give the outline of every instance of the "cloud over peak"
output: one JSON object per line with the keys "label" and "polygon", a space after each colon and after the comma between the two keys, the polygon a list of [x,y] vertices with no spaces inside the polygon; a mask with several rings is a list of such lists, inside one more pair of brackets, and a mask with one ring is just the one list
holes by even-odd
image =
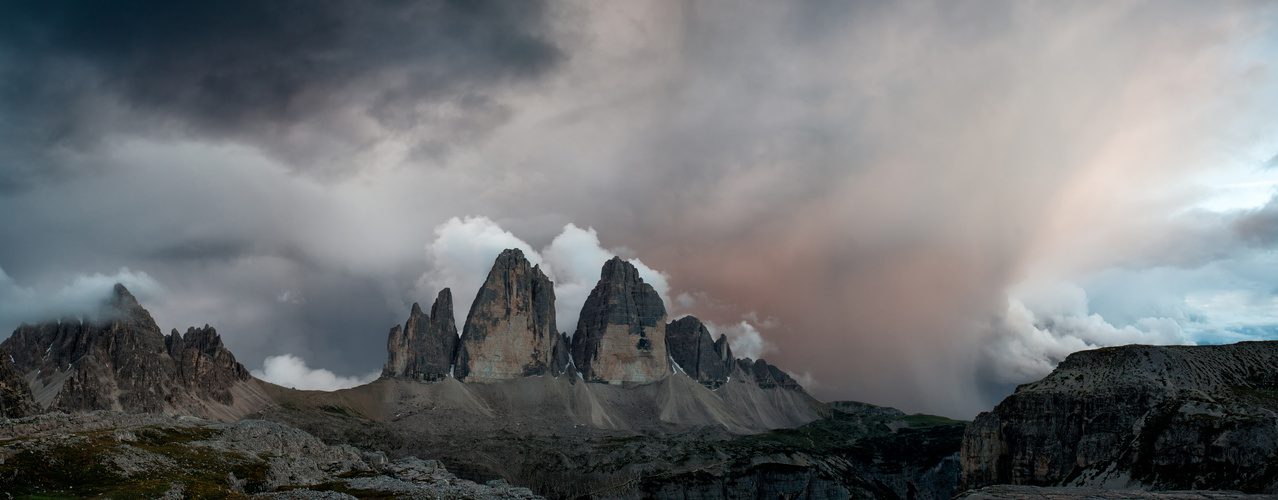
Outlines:
{"label": "cloud over peak", "polygon": [[[540,253],[486,216],[469,216],[462,218],[453,217],[435,228],[436,239],[426,247],[430,269],[418,279],[415,295],[429,297],[442,288],[451,288],[458,297],[466,298],[477,291],[486,279],[496,257],[504,250],[509,248],[520,249],[532,265],[538,265],[555,284],[556,314],[559,331],[573,334],[581,309],[598,280],[603,264],[618,254],[602,247],[595,230],[591,228],[582,229],[570,222]],[[655,289],[670,309],[668,276],[649,267],[637,258],[630,258],[630,263],[636,267],[641,278]],[[468,306],[454,310],[459,325],[464,323]],[[459,300],[459,304],[468,304],[469,300]]]}

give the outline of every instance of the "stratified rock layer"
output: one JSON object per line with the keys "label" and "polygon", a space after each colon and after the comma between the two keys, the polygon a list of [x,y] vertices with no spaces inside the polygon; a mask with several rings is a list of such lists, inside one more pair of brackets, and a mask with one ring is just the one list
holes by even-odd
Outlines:
{"label": "stratified rock layer", "polygon": [[724,384],[735,365],[731,350],[727,343],[726,336],[721,335],[717,341],[711,340],[710,332],[700,320],[692,316],[686,316],[668,324],[666,328],[667,348],[672,359],[684,372],[708,388],[715,389]]}
{"label": "stratified rock layer", "polygon": [[418,304],[414,303],[407,321],[402,330],[398,325],[392,328],[388,341],[388,362],[383,371],[383,377],[406,377],[427,381],[435,381],[449,375],[452,369],[458,342],[458,337],[453,312],[451,289],[445,288],[439,292],[428,316],[423,312]]}
{"label": "stratified rock layer", "polygon": [[485,282],[478,292],[469,312],[460,341],[455,362],[455,378],[483,382],[546,374],[552,370],[555,344],[560,340],[556,327],[553,284],[538,266],[532,266],[519,249],[507,249],[499,255]]}
{"label": "stratified rock layer", "polygon": [[1157,489],[1228,489],[1254,493],[1278,493],[1278,375],[1278,342],[1248,342],[1221,346],[1125,346],[1073,353],[1044,379],[1020,387],[990,412],[980,414],[965,432],[962,455],[965,486],[971,488],[992,484]]}
{"label": "stratified rock layer", "polygon": [[660,297],[654,289],[639,277],[637,268],[615,256],[603,266],[601,278],[584,304],[572,342],[573,362],[586,380],[613,383],[636,382],[643,383],[657,381],[670,375],[671,371],[666,350],[666,312]]}
{"label": "stratified rock layer", "polygon": [[223,345],[215,330],[207,326],[201,329],[190,328],[184,337],[175,331],[168,337],[163,335],[150,315],[122,285],[116,284],[112,296],[102,305],[96,320],[65,318],[61,321],[20,326],[1,346],[11,354],[15,368],[26,377],[37,402],[48,409],[72,412],[95,410],[121,410],[131,412],[180,413],[229,419],[252,410],[246,406],[233,410],[237,394],[246,395],[253,390],[243,386],[250,378],[248,372]]}

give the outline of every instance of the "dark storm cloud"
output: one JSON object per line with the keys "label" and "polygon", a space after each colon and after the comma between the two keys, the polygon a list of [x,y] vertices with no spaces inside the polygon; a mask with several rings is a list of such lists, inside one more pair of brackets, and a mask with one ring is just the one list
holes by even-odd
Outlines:
{"label": "dark storm cloud", "polygon": [[[616,17],[646,19],[636,56],[603,68],[626,72],[636,84],[593,108],[565,114],[585,124],[577,133],[594,138],[591,128],[624,131],[572,150],[579,158],[552,158],[561,169],[578,163],[577,189],[594,196],[561,198],[549,185],[537,204],[578,216],[572,221],[597,228],[604,245],[624,245],[671,278],[672,294],[704,292],[733,308],[690,310],[720,324],[731,324],[747,311],[780,318],[780,325],[760,332],[777,349],[766,357],[819,380],[818,398],[853,398],[967,417],[995,402],[1004,390],[1050,369],[1050,356],[1094,342],[1183,339],[1160,323],[1139,330],[1087,320],[1086,304],[1076,327],[1088,332],[1046,351],[1029,341],[987,356],[1009,313],[1009,288],[1027,278],[1048,275],[1061,280],[1113,266],[1177,265],[1229,256],[1232,237],[1220,245],[1187,243],[1230,233],[1227,219],[1170,216],[1186,205],[1161,205],[1181,176],[1198,168],[1209,123],[1235,123],[1238,102],[1272,105],[1258,85],[1220,78],[1254,62],[1236,60],[1230,46],[1266,28],[1224,29],[1245,15],[1192,4],[988,4],[956,2],[797,4],[704,1]],[[502,211],[517,214],[526,197],[507,198]],[[590,171],[590,165],[614,165],[610,176]],[[620,20],[606,27],[624,34]]]}
{"label": "dark storm cloud", "polygon": [[107,135],[130,131],[226,138],[255,144],[303,169],[346,169],[345,155],[372,147],[386,134],[427,126],[416,147],[421,154],[445,155],[451,147],[475,142],[509,116],[495,89],[515,81],[539,77],[563,59],[562,51],[548,39],[549,14],[543,2],[435,1],[425,2],[285,1],[172,2],[139,0],[119,2],[5,2],[0,9],[0,143],[9,151],[0,158],[0,188],[13,190],[61,168],[50,156],[60,152],[83,150]]}
{"label": "dark storm cloud", "polygon": [[[5,4],[0,15],[0,262],[10,293],[33,305],[70,283],[143,273],[158,289],[146,305],[165,328],[212,323],[250,369],[269,356],[288,354],[344,377],[365,375],[384,363],[386,330],[403,321],[410,303],[431,301],[439,285],[418,279],[455,272],[430,254],[451,217],[482,216],[536,250],[551,247],[568,223],[591,229],[591,252],[631,256],[668,275],[671,302],[726,329],[757,332],[762,356],[797,375],[810,374],[819,399],[856,399],[961,417],[989,407],[1014,384],[1039,376],[1060,355],[1096,342],[1184,340],[1188,327],[1222,317],[1215,309],[1182,307],[1191,291],[1208,304],[1246,312],[1252,296],[1205,293],[1203,282],[1272,281],[1273,208],[1224,215],[1194,208],[1199,199],[1268,188],[1267,179],[1210,175],[1257,146],[1277,107],[1269,52],[1255,48],[1274,33],[1275,12],[1239,2],[1227,8],[1197,2],[1115,3],[655,1],[565,2]],[[1021,293],[1018,283],[1046,282],[1036,294]],[[468,304],[475,291],[457,288],[456,303]],[[1278,324],[1263,317],[1240,326]],[[2,316],[19,321],[25,306]]]}

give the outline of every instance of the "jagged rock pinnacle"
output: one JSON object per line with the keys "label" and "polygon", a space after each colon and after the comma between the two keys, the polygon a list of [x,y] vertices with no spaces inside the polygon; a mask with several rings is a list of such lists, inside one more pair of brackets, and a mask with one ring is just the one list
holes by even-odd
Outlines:
{"label": "jagged rock pinnacle", "polygon": [[11,353],[15,369],[31,378],[32,387],[41,387],[39,403],[48,409],[65,411],[114,410],[155,413],[188,412],[198,415],[213,402],[229,405],[233,403],[232,386],[249,378],[248,372],[223,345],[214,328],[189,329],[185,336],[179,336],[175,329],[168,337],[162,333],[149,313],[122,284],[116,284],[111,295],[102,302],[97,319],[64,318],[60,321],[21,326],[0,345]]}
{"label": "jagged rock pinnacle", "polygon": [[388,362],[383,371],[383,377],[407,377],[428,381],[439,380],[448,375],[452,367],[458,340],[453,311],[451,289],[445,288],[439,292],[429,315],[424,314],[418,302],[413,304],[408,320],[402,329],[397,325],[391,330],[388,340]]}
{"label": "jagged rock pinnacle", "polygon": [[717,341],[712,341],[708,329],[700,320],[693,316],[686,316],[667,324],[666,335],[668,350],[672,358],[688,375],[709,388],[716,389],[725,383],[735,364],[725,336],[721,334]]}
{"label": "jagged rock pinnacle", "polygon": [[556,327],[553,284],[538,266],[532,266],[519,249],[507,249],[498,256],[485,282],[479,290],[468,314],[458,348],[454,366],[456,378],[474,381],[493,381],[548,373],[552,369],[554,349],[559,337]]}
{"label": "jagged rock pinnacle", "polygon": [[600,280],[587,299],[580,315],[577,329],[572,340],[573,361],[586,380],[614,383],[657,381],[671,374],[666,349],[666,312],[661,298],[653,288],[639,277],[637,269],[628,262],[615,257],[604,264]]}

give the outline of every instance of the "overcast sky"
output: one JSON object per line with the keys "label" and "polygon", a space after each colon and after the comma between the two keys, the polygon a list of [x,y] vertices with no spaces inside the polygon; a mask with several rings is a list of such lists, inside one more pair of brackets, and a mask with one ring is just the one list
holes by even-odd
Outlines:
{"label": "overcast sky", "polygon": [[129,286],[165,329],[212,324],[243,363],[263,376],[349,386],[381,369],[388,329],[449,285],[461,318],[499,250],[519,247],[555,279],[561,330],[569,332],[603,262],[614,255],[634,259],[674,316],[696,314],[733,339],[737,353],[763,357],[797,376],[822,400],[849,399],[967,418],[1048,371],[1069,352],[1103,345],[1221,343],[1278,337],[1278,11],[1262,2],[741,2],[339,2],[264,1],[140,2],[0,2],[0,333],[3,337],[20,323],[87,311],[118,280]]}

